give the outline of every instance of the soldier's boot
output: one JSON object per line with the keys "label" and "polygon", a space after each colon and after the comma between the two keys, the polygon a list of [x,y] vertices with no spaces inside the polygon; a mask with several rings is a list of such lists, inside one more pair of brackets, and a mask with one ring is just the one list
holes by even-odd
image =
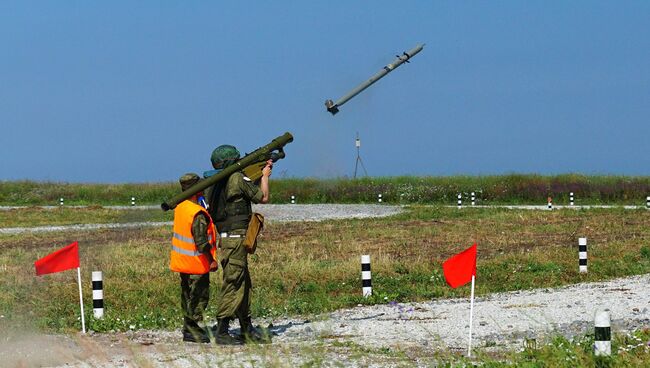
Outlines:
{"label": "soldier's boot", "polygon": [[272,342],[270,333],[266,330],[261,331],[253,326],[252,322],[250,317],[239,320],[241,328],[240,327],[241,332],[240,339],[246,343],[257,343],[264,344]]}
{"label": "soldier's boot", "polygon": [[222,319],[219,319],[216,326],[213,326],[212,331],[214,335],[215,342],[220,345],[241,345],[243,342],[230,335],[228,331],[229,329],[230,318],[226,318]]}
{"label": "soldier's boot", "polygon": [[189,342],[206,343],[210,343],[210,339],[208,335],[204,330],[200,329],[201,330],[193,329],[184,329],[183,332],[183,341]]}

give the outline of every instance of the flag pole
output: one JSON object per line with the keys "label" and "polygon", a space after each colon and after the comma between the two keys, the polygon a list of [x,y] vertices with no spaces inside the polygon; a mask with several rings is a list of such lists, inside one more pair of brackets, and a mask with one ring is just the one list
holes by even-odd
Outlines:
{"label": "flag pole", "polygon": [[79,292],[80,302],[81,315],[82,331],[85,335],[86,332],[85,325],[84,308],[83,306],[82,289],[81,280],[80,267],[77,267],[78,279]]}
{"label": "flag pole", "polygon": [[475,275],[472,275],[471,284],[471,294],[470,311],[469,332],[468,356],[469,357],[471,357],[471,353],[472,333],[472,325],[473,319],[472,321],[473,313],[474,292],[475,280]]}

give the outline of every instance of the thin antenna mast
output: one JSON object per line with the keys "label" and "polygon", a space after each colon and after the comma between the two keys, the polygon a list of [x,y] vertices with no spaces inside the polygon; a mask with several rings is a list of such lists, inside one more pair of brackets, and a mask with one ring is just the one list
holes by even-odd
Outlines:
{"label": "thin antenna mast", "polygon": [[357,156],[355,164],[354,178],[358,177],[357,176],[358,166],[360,163],[362,167],[366,177],[367,175],[368,177],[367,171],[363,162],[360,155],[360,150],[361,144],[359,136],[359,134],[357,131],[356,139],[355,143],[357,151]]}

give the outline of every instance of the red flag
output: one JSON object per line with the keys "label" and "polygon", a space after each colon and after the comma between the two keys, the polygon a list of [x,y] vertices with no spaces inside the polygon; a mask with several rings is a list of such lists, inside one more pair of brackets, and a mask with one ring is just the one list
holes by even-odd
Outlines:
{"label": "red flag", "polygon": [[38,276],[46,274],[59,272],[79,267],[78,242],[75,242],[50,254],[34,262],[36,273]]}
{"label": "red flag", "polygon": [[451,288],[455,288],[462,286],[471,281],[473,275],[476,275],[476,267],[477,243],[460,253],[453,256],[446,260],[443,264],[443,270],[446,281]]}

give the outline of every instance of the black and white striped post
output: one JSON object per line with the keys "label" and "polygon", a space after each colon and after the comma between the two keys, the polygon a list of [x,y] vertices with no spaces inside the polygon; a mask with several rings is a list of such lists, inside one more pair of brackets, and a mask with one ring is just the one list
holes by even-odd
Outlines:
{"label": "black and white striped post", "polygon": [[131,206],[135,206],[136,202],[136,201],[135,197],[131,197]]}
{"label": "black and white striped post", "polygon": [[458,209],[461,209],[462,207],[462,194],[459,193],[457,196],[457,203]]}
{"label": "black and white striped post", "polygon": [[650,196],[647,196],[646,201],[646,208],[649,209],[650,209]]}
{"label": "black and white striped post", "polygon": [[104,313],[103,292],[103,276],[102,271],[92,271],[92,283],[93,307],[93,313],[95,318],[99,319],[103,318]]}
{"label": "black and white striped post", "polygon": [[578,243],[579,241],[579,272],[582,273],[587,273],[587,238],[579,238]]}
{"label": "black and white striped post", "polygon": [[598,310],[595,315],[595,330],[594,353],[597,356],[611,356],[611,335],[610,316],[607,311]]}
{"label": "black and white striped post", "polygon": [[475,192],[471,192],[471,205],[474,206],[475,206],[476,203]]}
{"label": "black and white striped post", "polygon": [[363,297],[368,297],[372,295],[371,275],[370,256],[368,255],[361,255],[361,263],[362,289],[362,293]]}
{"label": "black and white striped post", "polygon": [[547,200],[547,208],[550,210],[552,210],[553,205],[552,204],[552,198],[549,196]]}
{"label": "black and white striped post", "polygon": [[570,206],[574,206],[574,193],[572,192],[570,192],[569,196],[570,202]]}
{"label": "black and white striped post", "polygon": [[378,198],[378,203],[382,203],[383,199],[382,194],[378,194],[377,200]]}
{"label": "black and white striped post", "polygon": [[296,203],[295,196],[293,195],[291,195],[291,204],[295,204]]}
{"label": "black and white striped post", "polygon": [[64,200],[62,196],[59,200],[59,205],[62,206],[64,205]]}

